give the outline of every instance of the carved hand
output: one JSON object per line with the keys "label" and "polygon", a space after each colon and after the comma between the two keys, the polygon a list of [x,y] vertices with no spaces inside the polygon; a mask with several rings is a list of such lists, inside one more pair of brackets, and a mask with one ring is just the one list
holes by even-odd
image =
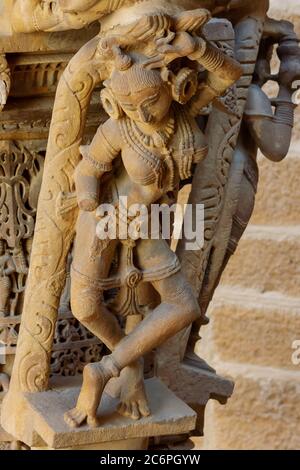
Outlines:
{"label": "carved hand", "polygon": [[75,169],[74,176],[77,198],[78,205],[81,210],[89,212],[93,211],[98,207],[99,203],[99,180],[94,170],[86,161],[82,160]]}
{"label": "carved hand", "polygon": [[149,59],[145,64],[149,68],[159,68],[164,66],[170,63],[177,58],[182,57],[187,57],[193,54],[199,44],[200,38],[197,38],[197,40],[187,32],[180,32],[175,35],[172,33],[166,38],[161,38],[156,41],[157,51],[157,55]]}
{"label": "carved hand", "polygon": [[194,53],[196,48],[197,43],[193,36],[186,32],[177,33],[173,41],[169,44],[165,44],[163,39],[157,40],[157,51],[165,55],[165,62],[168,63],[172,62],[175,59],[179,57],[186,57]]}

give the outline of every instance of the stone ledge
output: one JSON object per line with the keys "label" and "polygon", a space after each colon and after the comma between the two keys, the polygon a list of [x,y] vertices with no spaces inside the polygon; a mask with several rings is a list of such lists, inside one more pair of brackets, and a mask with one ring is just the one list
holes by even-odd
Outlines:
{"label": "stone ledge", "polygon": [[276,291],[270,292],[261,292],[255,289],[242,287],[243,286],[231,286],[222,284],[217,288],[214,296],[212,306],[223,306],[224,303],[233,305],[241,303],[249,308],[256,307],[259,305],[272,311],[277,305],[277,307],[286,311],[291,311],[300,315],[300,303],[298,297],[289,296]]}
{"label": "stone ledge", "polygon": [[300,371],[299,366],[293,364],[292,357],[294,352],[293,345],[294,341],[300,340],[300,305],[299,298],[290,297],[275,292],[261,293],[253,289],[245,289],[227,286],[221,286],[217,291],[208,313],[211,321],[207,328],[203,331],[203,338],[198,347],[200,356],[208,358],[212,363],[222,357],[222,361],[234,361],[238,363],[248,363],[254,365],[280,368],[293,371]]}
{"label": "stone ledge", "polygon": [[250,224],[247,228],[243,236],[243,240],[273,240],[277,242],[281,242],[299,240],[300,238],[300,225],[294,225],[286,226],[288,225],[280,226],[262,225],[258,225]]}
{"label": "stone ledge", "polygon": [[260,173],[255,209],[251,221],[252,224],[285,225],[292,225],[299,224],[300,200],[300,188],[298,179],[298,175],[300,171],[300,145],[294,145],[292,150],[287,158],[281,162],[277,163],[270,162],[264,157],[259,157],[259,175]]}
{"label": "stone ledge", "polygon": [[270,9],[268,13],[270,17],[274,14],[278,15],[280,14],[283,16],[289,15],[300,16],[300,4],[295,0],[285,0],[283,3],[282,0],[271,0],[270,3]]}
{"label": "stone ledge", "polygon": [[219,361],[217,365],[219,372],[230,377],[235,381],[235,391],[233,397],[226,407],[222,407],[214,402],[210,402],[206,412],[206,423],[203,449],[246,450],[294,450],[300,448],[300,437],[299,430],[300,414],[298,405],[300,392],[300,376],[299,372],[284,371],[278,368],[253,366]]}
{"label": "stone ledge", "polygon": [[238,285],[247,288],[250,286],[260,292],[277,291],[295,297],[299,295],[300,266],[300,236],[299,226],[291,227],[256,226],[254,227],[249,227],[242,238],[235,254],[230,260],[224,272],[222,279],[222,284],[235,286]]}

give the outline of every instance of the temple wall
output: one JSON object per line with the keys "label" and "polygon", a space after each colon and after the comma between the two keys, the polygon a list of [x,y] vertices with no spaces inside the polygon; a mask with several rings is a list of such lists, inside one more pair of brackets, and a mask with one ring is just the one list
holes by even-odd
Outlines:
{"label": "temple wall", "polygon": [[[200,355],[216,368],[219,374],[232,378],[236,382],[234,394],[225,407],[210,400],[206,413],[205,437],[201,445],[207,449],[300,449],[300,414],[299,407],[300,385],[300,365],[294,365],[292,359],[294,341],[300,341],[300,188],[299,182],[300,166],[300,109],[297,110],[292,145],[288,156],[283,162],[275,164],[260,156],[260,179],[255,211],[250,224],[240,244],[237,252],[230,261],[210,309],[211,324],[202,330],[202,339],[199,349]],[[300,2],[293,0],[289,1],[271,0],[272,8],[270,16],[294,21],[298,35],[300,31]]]}

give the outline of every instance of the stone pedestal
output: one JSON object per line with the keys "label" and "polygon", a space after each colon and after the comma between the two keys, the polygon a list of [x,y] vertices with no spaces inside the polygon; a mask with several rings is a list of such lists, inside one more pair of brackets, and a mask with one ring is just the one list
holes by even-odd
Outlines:
{"label": "stone pedestal", "polygon": [[26,393],[25,398],[28,407],[28,411],[32,417],[34,433],[40,437],[40,443],[34,446],[34,449],[49,449],[116,450],[132,450],[147,449],[149,437],[183,434],[187,434],[194,430],[196,425],[196,414],[193,410],[177,397],[157,378],[146,380],[146,389],[152,415],[137,421],[120,416],[116,410],[118,400],[104,393],[99,409],[100,423],[99,428],[91,428],[86,425],[75,429],[70,429],[64,421],[63,415],[68,410],[75,406],[80,389],[78,382],[73,382],[62,380],[55,384],[55,388],[39,393]]}

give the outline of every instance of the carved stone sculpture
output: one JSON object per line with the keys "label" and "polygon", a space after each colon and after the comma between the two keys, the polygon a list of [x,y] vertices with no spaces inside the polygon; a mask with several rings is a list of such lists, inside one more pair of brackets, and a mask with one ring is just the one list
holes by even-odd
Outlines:
{"label": "carved stone sculpture", "polygon": [[[76,319],[111,351],[98,362],[85,365],[83,383],[75,408],[65,411],[64,420],[73,429],[86,423],[91,427],[99,426],[98,408],[105,387],[111,385],[120,398],[119,413],[136,420],[150,415],[151,411],[145,392],[143,358],[154,350],[156,371],[178,394],[196,409],[201,404],[194,398],[200,361],[193,355],[201,324],[208,322],[205,313],[229,257],[233,252],[252,212],[257,175],[256,156],[258,147],[271,159],[279,160],[287,154],[293,121],[292,85],[299,76],[299,51],[296,37],[291,25],[267,19],[268,1],[216,0],[148,1],[118,0],[40,2],[35,0],[15,1],[12,26],[18,32],[57,31],[81,27],[97,20],[101,21],[101,31],[74,56],[61,76],[55,100],[24,305],[20,336],[10,389],[3,404],[2,423],[9,432],[20,439],[28,432],[31,411],[26,393],[47,390],[53,341],[57,323],[57,314],[65,284],[67,261],[72,250],[71,283],[71,310]],[[192,251],[186,250],[186,239],[180,240],[175,254],[163,237],[153,239],[141,236],[142,228],[135,216],[124,212],[123,201],[125,197],[129,207],[141,203],[148,209],[155,203],[171,205],[177,201],[180,188],[191,181],[192,189],[189,200],[192,205],[205,203],[204,246]],[[92,93],[99,85],[102,106],[108,115],[89,144],[84,144],[85,126]],[[118,220],[117,227],[136,228],[129,237],[104,237],[111,219],[101,209],[106,203],[113,207]],[[282,65],[278,77],[271,77],[264,67],[273,44],[279,44],[278,55]],[[14,258],[3,257],[2,292],[8,292],[11,273],[18,272]],[[271,103],[260,87],[270,78],[278,80],[280,88],[277,102]],[[279,133],[282,148],[269,146],[265,138],[271,129]],[[193,384],[191,392],[171,382],[174,375]],[[291,73],[291,63],[298,64]]]}

